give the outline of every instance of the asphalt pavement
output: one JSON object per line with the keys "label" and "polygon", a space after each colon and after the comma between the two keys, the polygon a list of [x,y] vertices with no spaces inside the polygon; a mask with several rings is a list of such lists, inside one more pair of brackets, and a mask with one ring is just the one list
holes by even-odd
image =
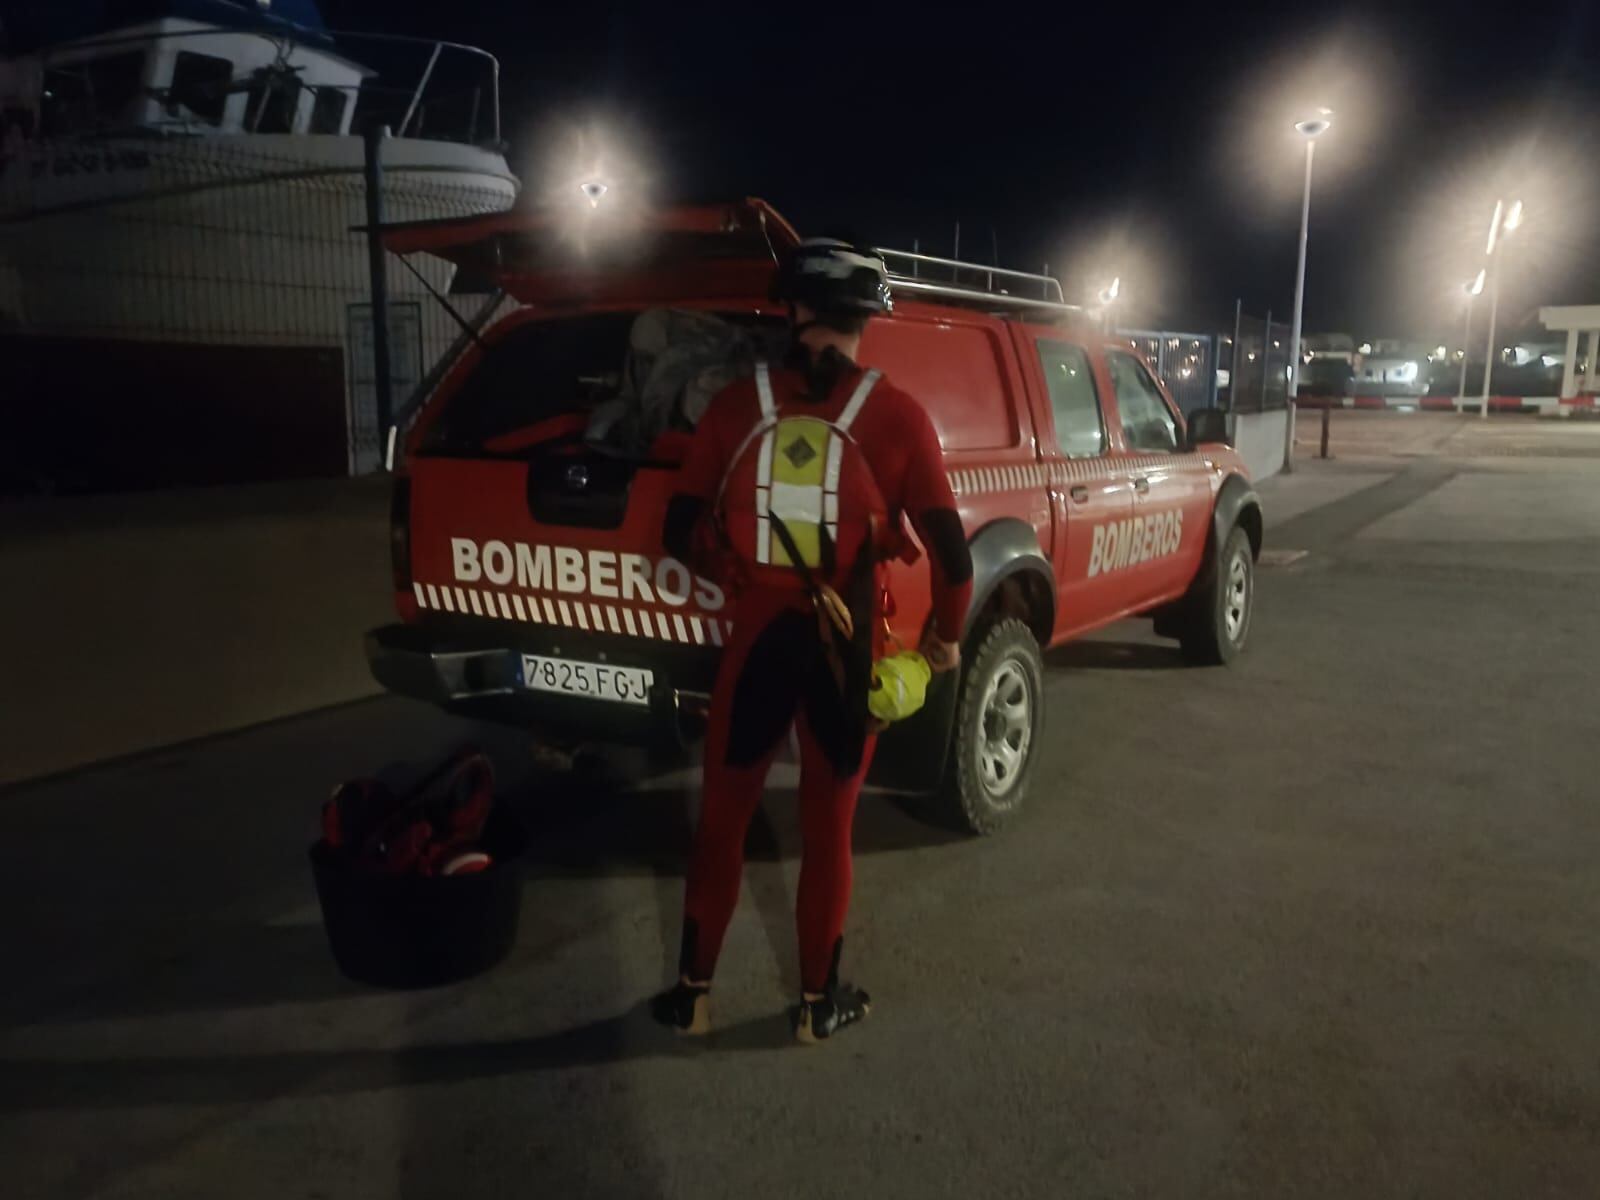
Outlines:
{"label": "asphalt pavement", "polygon": [[[1,791],[0,1153],[7,1197],[742,1196],[1583,1197],[1600,1174],[1600,900],[1595,597],[1600,594],[1600,427],[1523,420],[1335,413],[1334,459],[1266,483],[1268,547],[1307,554],[1261,571],[1252,647],[1232,669],[1193,669],[1137,622],[1049,655],[1049,733],[1026,817],[996,839],[960,840],[926,828],[880,797],[863,802],[847,967],[877,1001],[867,1024],[816,1050],[791,1045],[782,1011],[796,987],[790,905],[797,869],[792,770],[781,769],[751,836],[751,863],[715,993],[718,1033],[706,1044],[680,1044],[651,1026],[640,1003],[672,973],[692,777],[632,763],[563,777],[536,770],[515,734],[477,729],[399,699],[363,702]],[[331,781],[429,757],[466,738],[484,738],[537,834],[518,943],[508,963],[476,981],[417,994],[380,993],[343,982],[328,959],[303,853]]]}

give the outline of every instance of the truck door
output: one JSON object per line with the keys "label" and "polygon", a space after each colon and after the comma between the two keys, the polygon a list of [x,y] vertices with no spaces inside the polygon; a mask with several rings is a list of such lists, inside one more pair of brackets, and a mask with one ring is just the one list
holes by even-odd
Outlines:
{"label": "truck door", "polygon": [[1121,448],[1118,454],[1123,476],[1132,487],[1134,524],[1113,557],[1114,568],[1127,574],[1133,599],[1140,605],[1181,595],[1192,579],[1207,538],[1211,495],[1206,467],[1198,455],[1180,453],[1181,424],[1175,409],[1143,362],[1126,351],[1107,348],[1105,361],[1116,399]]}
{"label": "truck door", "polygon": [[1121,596],[1122,582],[1100,562],[1107,531],[1130,516],[1133,505],[1130,481],[1115,460],[1090,355],[1084,346],[1049,335],[1034,337],[1036,361],[1049,404],[1049,426],[1041,426],[1040,451],[1046,465],[1053,532],[1051,553],[1058,589],[1056,632],[1058,638],[1103,623],[1127,606]]}

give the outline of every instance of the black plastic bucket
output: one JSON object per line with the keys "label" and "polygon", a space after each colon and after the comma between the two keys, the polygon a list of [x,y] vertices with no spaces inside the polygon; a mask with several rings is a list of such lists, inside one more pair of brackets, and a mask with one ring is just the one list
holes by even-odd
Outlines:
{"label": "black plastic bucket", "polygon": [[442,877],[383,874],[357,867],[322,840],[310,846],[309,856],[330,948],[341,972],[358,982],[394,988],[431,987],[461,980],[491,968],[506,956],[515,940],[521,904],[521,857],[526,849],[526,835],[515,819],[497,805],[487,821],[481,843],[493,863],[481,872]]}

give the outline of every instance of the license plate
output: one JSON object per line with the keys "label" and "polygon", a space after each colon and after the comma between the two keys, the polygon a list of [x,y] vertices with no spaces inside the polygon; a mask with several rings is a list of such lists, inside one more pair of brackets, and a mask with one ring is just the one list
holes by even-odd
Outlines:
{"label": "license plate", "polygon": [[654,677],[651,670],[535,655],[522,655],[523,684],[529,689],[644,706],[648,704],[648,692]]}

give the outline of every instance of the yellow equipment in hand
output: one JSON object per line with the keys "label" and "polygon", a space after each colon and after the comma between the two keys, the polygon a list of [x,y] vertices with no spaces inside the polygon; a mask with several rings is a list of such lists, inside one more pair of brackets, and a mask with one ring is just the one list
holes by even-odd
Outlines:
{"label": "yellow equipment in hand", "polygon": [[910,717],[923,706],[932,671],[926,659],[919,652],[903,650],[877,660],[874,664],[867,705],[872,716],[886,724]]}

